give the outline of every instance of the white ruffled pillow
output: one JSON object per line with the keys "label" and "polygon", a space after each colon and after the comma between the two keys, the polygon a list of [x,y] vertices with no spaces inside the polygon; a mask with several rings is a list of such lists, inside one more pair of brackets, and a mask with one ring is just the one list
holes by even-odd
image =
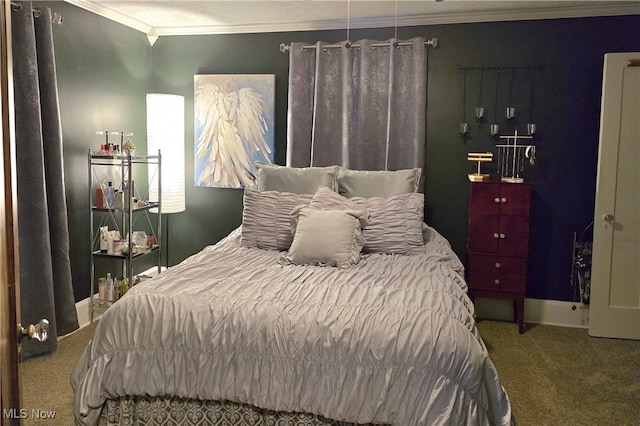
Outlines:
{"label": "white ruffled pillow", "polygon": [[366,241],[363,251],[373,253],[402,254],[417,254],[424,253],[424,244],[422,230],[424,219],[424,193],[409,193],[396,195],[388,198],[375,197],[369,198],[360,197],[346,198],[326,187],[320,187],[310,202],[309,208],[321,210],[326,209],[342,210],[365,209],[368,214],[368,224],[363,229],[363,236]]}
{"label": "white ruffled pillow", "polygon": [[306,205],[313,199],[311,194],[297,194],[274,191],[265,191],[261,192],[245,187],[243,202],[243,221],[240,242],[242,246],[273,250],[287,250],[290,246],[293,239],[290,218],[291,213],[298,205]]}
{"label": "white ruffled pillow", "polygon": [[286,254],[281,258],[280,263],[287,264],[347,267],[357,264],[360,258],[360,253],[364,244],[364,239],[362,235],[361,226],[366,223],[363,210],[319,210],[311,209],[305,206],[301,206],[292,212],[292,230],[295,234],[291,246]]}

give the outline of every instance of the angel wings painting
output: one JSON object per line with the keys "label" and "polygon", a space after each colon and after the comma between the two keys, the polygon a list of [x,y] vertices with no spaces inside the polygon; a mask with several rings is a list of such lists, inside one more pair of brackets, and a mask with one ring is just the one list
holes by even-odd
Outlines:
{"label": "angel wings painting", "polygon": [[256,172],[255,161],[272,163],[274,159],[274,149],[273,124],[275,75],[196,75],[194,79],[195,157],[195,185],[209,187],[241,188],[254,186]]}

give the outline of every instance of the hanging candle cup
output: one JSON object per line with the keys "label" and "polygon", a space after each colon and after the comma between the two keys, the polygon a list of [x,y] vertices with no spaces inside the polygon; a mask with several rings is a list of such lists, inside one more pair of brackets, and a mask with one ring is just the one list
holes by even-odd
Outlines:
{"label": "hanging candle cup", "polygon": [[460,125],[460,134],[463,135],[467,134],[469,130],[469,124],[465,122],[461,122]]}
{"label": "hanging candle cup", "polygon": [[536,130],[536,124],[534,123],[528,123],[527,126],[527,131],[528,135],[532,135],[535,134]]}
{"label": "hanging candle cup", "polygon": [[483,118],[484,114],[484,108],[482,107],[476,107],[475,110],[475,115],[477,119],[479,119]]}
{"label": "hanging candle cup", "polygon": [[499,132],[499,125],[497,124],[491,124],[490,129],[491,134],[492,136],[496,136]]}
{"label": "hanging candle cup", "polygon": [[514,118],[515,114],[515,108],[513,107],[507,107],[506,110],[506,117],[507,119],[511,119]]}

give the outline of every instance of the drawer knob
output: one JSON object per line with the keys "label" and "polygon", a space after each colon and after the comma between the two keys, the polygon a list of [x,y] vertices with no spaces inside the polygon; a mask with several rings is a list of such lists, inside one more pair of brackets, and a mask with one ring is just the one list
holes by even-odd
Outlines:
{"label": "drawer knob", "polygon": [[506,203],[507,201],[507,200],[504,196],[501,200],[502,203]]}
{"label": "drawer knob", "polygon": [[500,280],[499,279],[495,279],[494,282],[497,286],[498,285],[500,284]]}
{"label": "drawer knob", "polygon": [[505,238],[505,234],[501,233],[499,236],[500,239],[504,239]]}
{"label": "drawer knob", "polygon": [[499,238],[499,234],[498,233],[494,233],[493,236],[495,239]]}
{"label": "drawer knob", "polygon": [[494,201],[497,203],[501,202],[500,201],[500,198],[498,197],[496,197]]}
{"label": "drawer knob", "polygon": [[502,265],[498,262],[496,262],[495,265],[496,268],[500,268],[501,266]]}

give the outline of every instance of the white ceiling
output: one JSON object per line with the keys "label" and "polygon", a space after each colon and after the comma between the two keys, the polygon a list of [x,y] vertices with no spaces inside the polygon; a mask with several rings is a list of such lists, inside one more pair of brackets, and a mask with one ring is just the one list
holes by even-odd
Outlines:
{"label": "white ceiling", "polygon": [[264,0],[260,1],[244,0],[213,0],[209,1],[163,0],[150,1],[136,0],[123,1],[115,0],[64,0],[70,3],[143,32],[148,35],[152,44],[158,36],[170,35],[249,33],[337,29],[386,27],[454,23],[523,20],[574,17],[640,14],[640,0],[614,1],[606,0],[572,1],[565,0],[545,1],[505,0],[490,1],[470,0],[424,0],[420,1],[398,0]]}

